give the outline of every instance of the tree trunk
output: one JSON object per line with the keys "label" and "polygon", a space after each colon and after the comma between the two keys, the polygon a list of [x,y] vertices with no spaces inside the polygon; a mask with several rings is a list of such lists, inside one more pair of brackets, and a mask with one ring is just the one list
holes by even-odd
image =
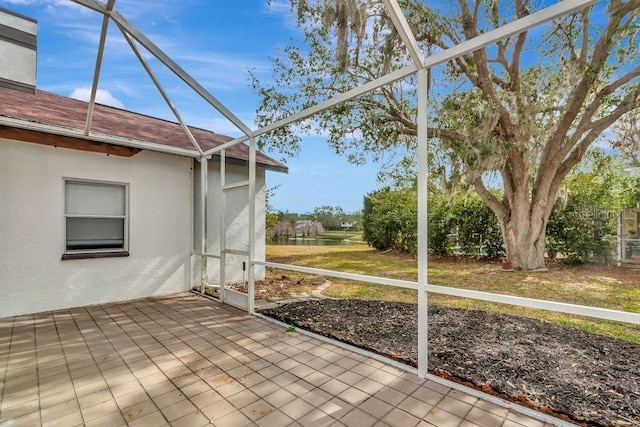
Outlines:
{"label": "tree trunk", "polygon": [[512,208],[510,217],[502,218],[498,218],[501,226],[508,259],[512,264],[514,268],[525,270],[541,270],[545,269],[545,252],[546,226],[549,215],[544,212],[547,209],[531,209],[529,203],[518,203]]}

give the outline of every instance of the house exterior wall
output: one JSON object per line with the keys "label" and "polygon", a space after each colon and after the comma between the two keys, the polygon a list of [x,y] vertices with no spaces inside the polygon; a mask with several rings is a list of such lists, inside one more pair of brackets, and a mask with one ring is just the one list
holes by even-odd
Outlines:
{"label": "house exterior wall", "polygon": [[[248,203],[249,197],[248,188],[226,192],[225,212],[226,248],[247,251],[249,247],[249,218]],[[207,233],[207,253],[220,255],[220,243],[222,211],[221,207],[222,193],[220,175],[220,162],[213,159],[208,162]],[[256,174],[256,232],[255,259],[261,261],[265,260],[265,170],[257,169]],[[237,283],[248,279],[248,270],[243,273],[242,264],[248,258],[244,256],[227,254],[226,259],[225,275],[227,283]],[[194,175],[196,184],[195,195],[194,247],[200,251],[200,205],[198,196],[200,189],[198,176],[200,164],[196,163]],[[248,180],[248,167],[230,164],[226,164],[226,185]],[[220,284],[220,260],[211,258],[207,262],[207,280],[209,284]],[[196,257],[194,272],[194,283],[199,285],[201,276],[200,259]],[[265,272],[264,267],[256,267],[256,280],[263,280]]]}
{"label": "house exterior wall", "polygon": [[[146,151],[127,158],[0,139],[0,317],[173,293],[188,290],[191,276],[191,234],[192,159]],[[64,249],[64,178],[129,183],[129,257],[61,260]]]}

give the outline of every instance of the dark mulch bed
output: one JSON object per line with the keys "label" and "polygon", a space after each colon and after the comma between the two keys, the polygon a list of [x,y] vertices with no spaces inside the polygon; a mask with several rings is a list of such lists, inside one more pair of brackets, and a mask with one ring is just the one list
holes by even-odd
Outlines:
{"label": "dark mulch bed", "polygon": [[[429,307],[429,359],[430,371],[445,377],[581,424],[602,426],[613,425],[640,426],[640,345],[531,319],[482,311]],[[386,355],[416,367],[417,353],[417,306],[413,304],[354,300],[320,300],[293,303],[260,312],[286,323],[346,342],[377,353]]]}

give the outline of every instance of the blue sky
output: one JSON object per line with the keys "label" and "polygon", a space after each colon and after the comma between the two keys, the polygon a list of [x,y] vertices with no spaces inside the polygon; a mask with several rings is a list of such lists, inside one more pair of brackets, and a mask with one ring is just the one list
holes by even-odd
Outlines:
{"label": "blue sky", "polygon": [[[272,0],[269,8],[265,0],[242,0],[232,1],[212,0],[116,0],[116,9],[204,86],[237,116],[252,128],[258,99],[249,86],[249,69],[253,68],[261,81],[269,81],[271,68],[269,57],[277,54],[277,48],[301,41],[301,35],[289,10],[287,0]],[[1,6],[37,19],[39,24],[37,86],[41,89],[86,100],[89,96],[95,61],[102,17],[98,14],[67,0],[0,0]],[[376,181],[380,164],[352,165],[329,149],[322,135],[304,136],[300,156],[286,160],[291,172],[287,175],[275,173],[267,174],[267,188],[278,187],[269,203],[276,210],[304,213],[323,205],[341,206],[347,213],[361,209],[363,196],[382,185]],[[98,96],[99,102],[166,119],[175,119],[115,26],[111,25],[105,51]],[[147,55],[150,64],[187,123],[231,136],[240,136],[239,131],[162,65]],[[603,9],[607,2],[600,2],[594,20],[604,19]],[[539,37],[542,29],[530,31],[532,38]],[[280,161],[280,153],[267,153]],[[530,53],[526,60],[535,61],[535,54]],[[537,5],[553,3],[544,1]]]}
{"label": "blue sky", "polygon": [[[270,76],[269,56],[275,55],[277,49],[301,37],[286,3],[274,0],[269,8],[264,0],[239,1],[183,0],[117,0],[115,8],[205,87],[237,116],[252,128],[258,99],[249,87],[249,69],[254,68],[260,79],[267,80]],[[100,32],[101,16],[67,0],[0,0],[0,6],[39,20],[37,85],[39,89],[85,100],[89,97]],[[304,137],[300,156],[286,160],[290,170],[289,175],[270,173],[267,178],[267,187],[279,186],[270,202],[275,209],[304,213],[322,205],[340,206],[348,212],[362,209],[362,197],[379,186],[375,179],[380,165],[355,166],[331,152],[322,136]],[[98,102],[171,120],[175,119],[115,26],[110,25],[99,86]],[[239,136],[237,129],[152,57],[146,56],[148,61],[187,123],[231,136]],[[279,153],[267,153],[279,160]]]}

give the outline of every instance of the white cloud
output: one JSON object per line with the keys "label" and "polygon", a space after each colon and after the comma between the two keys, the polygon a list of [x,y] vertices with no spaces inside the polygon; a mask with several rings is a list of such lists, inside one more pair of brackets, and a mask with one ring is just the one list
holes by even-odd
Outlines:
{"label": "white cloud", "polygon": [[298,26],[297,17],[295,13],[291,10],[291,6],[288,1],[278,0],[272,0],[266,9],[264,13],[272,14],[280,17],[285,28],[291,31],[299,31]]}
{"label": "white cloud", "polygon": [[6,3],[15,5],[24,6],[43,6],[50,12],[60,13],[62,7],[66,7],[67,9],[84,10],[88,11],[89,10],[85,7],[75,3],[69,0],[4,0]]}
{"label": "white cloud", "polygon": [[[111,94],[108,90],[102,89],[97,89],[96,96],[96,103],[102,104],[114,107],[120,108],[124,108],[124,104],[118,99]],[[87,102],[90,100],[91,92],[91,88],[87,87],[76,87],[71,94],[70,97],[76,99]]]}
{"label": "white cloud", "polygon": [[239,55],[234,55],[203,50],[194,50],[188,47],[180,49],[170,49],[170,54],[176,62],[182,65],[187,72],[195,78],[204,86],[209,90],[228,91],[237,90],[238,87],[249,87],[249,69],[253,68],[258,73],[264,73],[268,68],[268,63],[259,59],[255,59],[246,57],[243,58]]}

